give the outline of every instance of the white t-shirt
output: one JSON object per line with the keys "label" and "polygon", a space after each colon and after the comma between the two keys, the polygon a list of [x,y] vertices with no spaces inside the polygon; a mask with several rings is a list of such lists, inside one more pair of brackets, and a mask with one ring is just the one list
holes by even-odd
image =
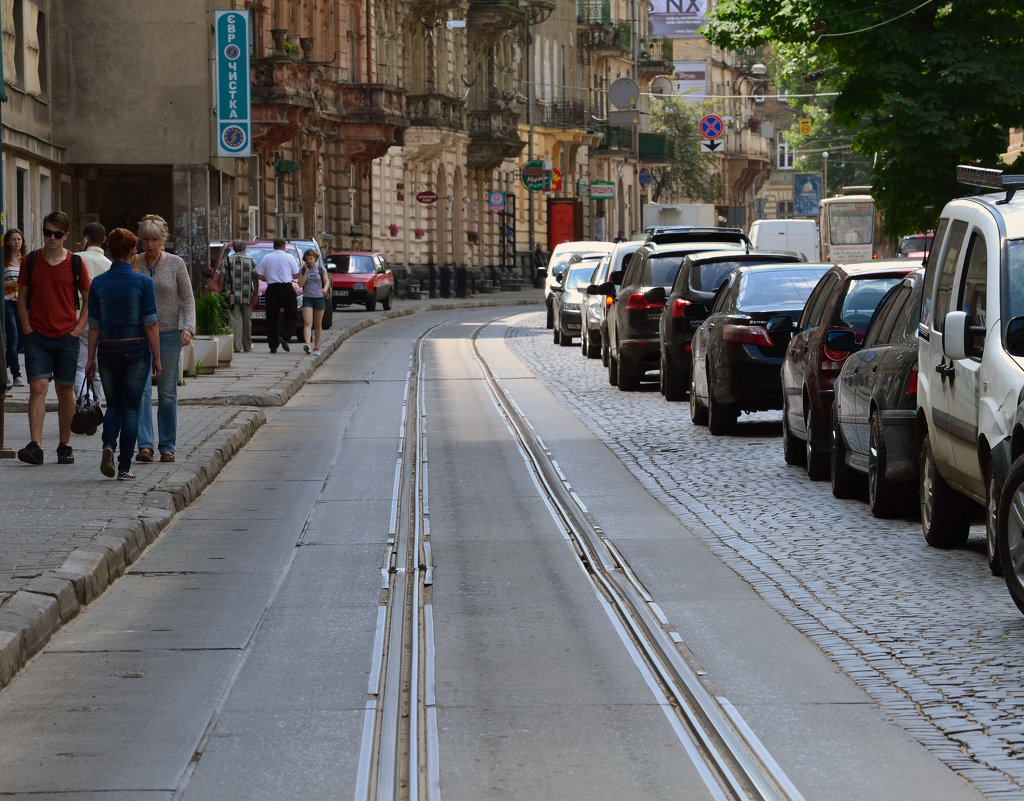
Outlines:
{"label": "white t-shirt", "polygon": [[299,271],[298,263],[295,258],[284,250],[275,249],[263,257],[259,266],[258,273],[263,276],[268,284],[279,283],[290,283]]}

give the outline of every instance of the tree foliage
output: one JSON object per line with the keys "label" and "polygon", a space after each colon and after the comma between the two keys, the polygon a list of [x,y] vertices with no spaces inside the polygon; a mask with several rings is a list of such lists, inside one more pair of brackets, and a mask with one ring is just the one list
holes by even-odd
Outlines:
{"label": "tree foliage", "polygon": [[651,131],[666,133],[669,143],[669,166],[650,169],[654,182],[650,191],[653,202],[684,201],[711,203],[716,201],[719,192],[718,165],[714,155],[700,152],[699,119],[706,113],[705,104],[695,104],[676,97],[664,97],[653,101],[651,105]]}
{"label": "tree foliage", "polygon": [[781,60],[801,70],[820,71],[838,93],[832,106],[835,123],[852,136],[852,148],[872,163],[872,192],[884,213],[886,234],[900,234],[933,227],[939,211],[948,199],[968,192],[955,182],[955,166],[963,162],[995,167],[1007,148],[1010,128],[1024,125],[1024,6],[1019,2],[993,3],[988,0],[896,0],[868,4],[834,0],[720,0],[711,10],[705,34],[713,44],[732,50],[772,42]]}

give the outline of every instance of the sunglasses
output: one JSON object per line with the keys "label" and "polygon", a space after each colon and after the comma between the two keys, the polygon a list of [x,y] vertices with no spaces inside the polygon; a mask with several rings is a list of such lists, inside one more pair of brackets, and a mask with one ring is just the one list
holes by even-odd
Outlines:
{"label": "sunglasses", "polygon": [[44,238],[62,238],[68,234],[62,231],[57,231],[44,228],[42,232]]}

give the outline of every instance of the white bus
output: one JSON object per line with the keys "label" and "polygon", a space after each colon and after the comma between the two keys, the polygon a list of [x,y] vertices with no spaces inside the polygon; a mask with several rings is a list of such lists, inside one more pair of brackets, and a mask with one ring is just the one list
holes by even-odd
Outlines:
{"label": "white bus", "polygon": [[[819,202],[819,224],[821,255],[822,261],[840,263],[870,260],[878,254],[876,250],[876,237],[880,237],[880,225],[876,216],[874,199],[868,194],[845,194],[835,197],[823,199]],[[843,191],[867,189],[860,187],[853,187]]]}

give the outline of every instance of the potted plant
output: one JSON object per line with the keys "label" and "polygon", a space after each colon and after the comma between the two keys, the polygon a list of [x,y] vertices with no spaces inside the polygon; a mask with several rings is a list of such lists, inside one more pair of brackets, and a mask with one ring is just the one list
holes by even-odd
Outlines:
{"label": "potted plant", "polygon": [[196,372],[212,373],[218,364],[230,364],[233,351],[233,338],[229,324],[230,310],[226,292],[203,292],[196,300],[196,336],[193,340],[194,357],[197,367],[202,363],[203,369]]}

